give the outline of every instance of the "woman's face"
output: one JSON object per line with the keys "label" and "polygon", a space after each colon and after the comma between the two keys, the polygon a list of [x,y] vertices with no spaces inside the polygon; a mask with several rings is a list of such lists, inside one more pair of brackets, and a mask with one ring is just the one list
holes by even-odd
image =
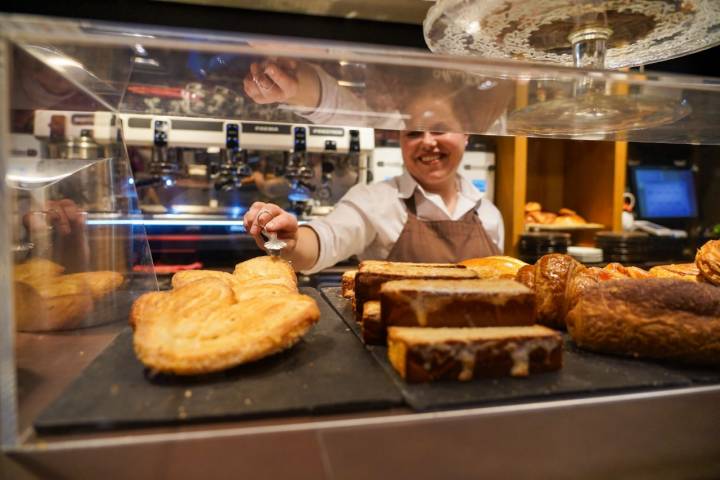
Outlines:
{"label": "woman's face", "polygon": [[464,153],[467,140],[467,135],[460,133],[451,133],[455,131],[461,131],[461,127],[450,107],[450,103],[439,99],[422,100],[413,102],[408,109],[410,116],[409,124],[414,130],[405,130],[400,133],[400,143],[404,164],[409,173],[425,188],[434,189],[454,181],[455,175]]}

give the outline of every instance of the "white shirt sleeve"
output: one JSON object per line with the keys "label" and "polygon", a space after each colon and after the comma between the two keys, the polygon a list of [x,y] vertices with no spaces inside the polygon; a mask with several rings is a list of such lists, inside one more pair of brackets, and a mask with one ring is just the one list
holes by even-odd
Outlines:
{"label": "white shirt sleeve", "polygon": [[310,269],[301,273],[312,274],[329,267],[352,256],[361,254],[374,240],[377,232],[367,213],[372,210],[372,194],[368,185],[359,184],[353,187],[336,205],[332,212],[323,218],[311,221],[307,225],[315,231],[318,237],[320,248],[318,259],[315,265]]}
{"label": "white shirt sleeve", "polygon": [[317,65],[310,64],[317,74],[320,82],[320,103],[315,109],[301,110],[295,112],[315,124],[333,124],[363,126],[378,128],[393,129],[404,128],[402,117],[398,112],[370,112],[364,99],[358,97],[348,89],[339,86],[337,79],[330,75]]}

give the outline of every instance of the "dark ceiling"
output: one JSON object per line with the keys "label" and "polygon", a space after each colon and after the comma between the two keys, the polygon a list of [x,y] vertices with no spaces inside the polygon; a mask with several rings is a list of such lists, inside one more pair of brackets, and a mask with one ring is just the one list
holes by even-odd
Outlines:
{"label": "dark ceiling", "polygon": [[[81,1],[49,2],[34,0],[6,0],[0,7],[0,11],[54,16],[170,26],[318,39],[324,39],[426,49],[420,22],[431,2],[424,0],[176,0],[130,0],[114,2]],[[720,77],[720,46],[691,55],[647,66],[647,70]],[[296,13],[300,11],[311,12],[311,15]]]}

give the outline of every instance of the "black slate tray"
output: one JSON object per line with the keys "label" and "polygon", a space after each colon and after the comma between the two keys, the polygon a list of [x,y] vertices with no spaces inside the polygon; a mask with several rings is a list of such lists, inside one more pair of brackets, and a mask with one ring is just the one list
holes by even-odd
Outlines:
{"label": "black slate tray", "polygon": [[[383,346],[365,346],[393,379],[410,407],[419,411],[487,404],[514,403],[523,401],[638,391],[649,389],[689,386],[695,381],[706,383],[720,380],[720,372],[663,366],[659,364],[620,357],[600,355],[580,350],[565,336],[563,357],[564,365],[560,371],[533,375],[523,378],[478,379],[468,382],[440,382],[421,384],[408,384],[396,374],[387,357],[387,348]],[[321,292],[360,340],[361,336],[348,299],[342,298],[339,287],[321,287]]]}
{"label": "black slate tray", "polygon": [[133,354],[131,329],[124,330],[37,419],[33,425],[40,433],[61,433],[75,431],[181,424],[204,421],[216,421],[253,417],[264,417],[308,413],[327,413],[390,407],[403,404],[403,398],[391,380],[367,353],[336,313],[315,289],[303,287],[302,292],[313,297],[319,304],[321,319],[306,336],[290,350],[251,364],[245,365],[220,373],[196,377],[150,376]]}

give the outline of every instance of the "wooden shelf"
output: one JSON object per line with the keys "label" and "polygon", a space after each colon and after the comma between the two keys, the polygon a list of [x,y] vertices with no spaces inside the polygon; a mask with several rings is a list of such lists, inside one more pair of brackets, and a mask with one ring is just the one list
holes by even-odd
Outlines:
{"label": "wooden shelf", "polygon": [[[626,180],[627,142],[582,141],[517,137],[504,137],[497,142],[497,171],[496,200],[505,222],[505,252],[509,255],[517,255],[519,236],[525,231],[524,206],[527,201],[536,201],[542,204],[543,210],[556,212],[563,207],[573,209],[589,221],[614,231],[621,231],[621,217]],[[573,244],[592,245],[597,225],[592,228],[575,229],[565,228],[566,232],[573,229]]]}

